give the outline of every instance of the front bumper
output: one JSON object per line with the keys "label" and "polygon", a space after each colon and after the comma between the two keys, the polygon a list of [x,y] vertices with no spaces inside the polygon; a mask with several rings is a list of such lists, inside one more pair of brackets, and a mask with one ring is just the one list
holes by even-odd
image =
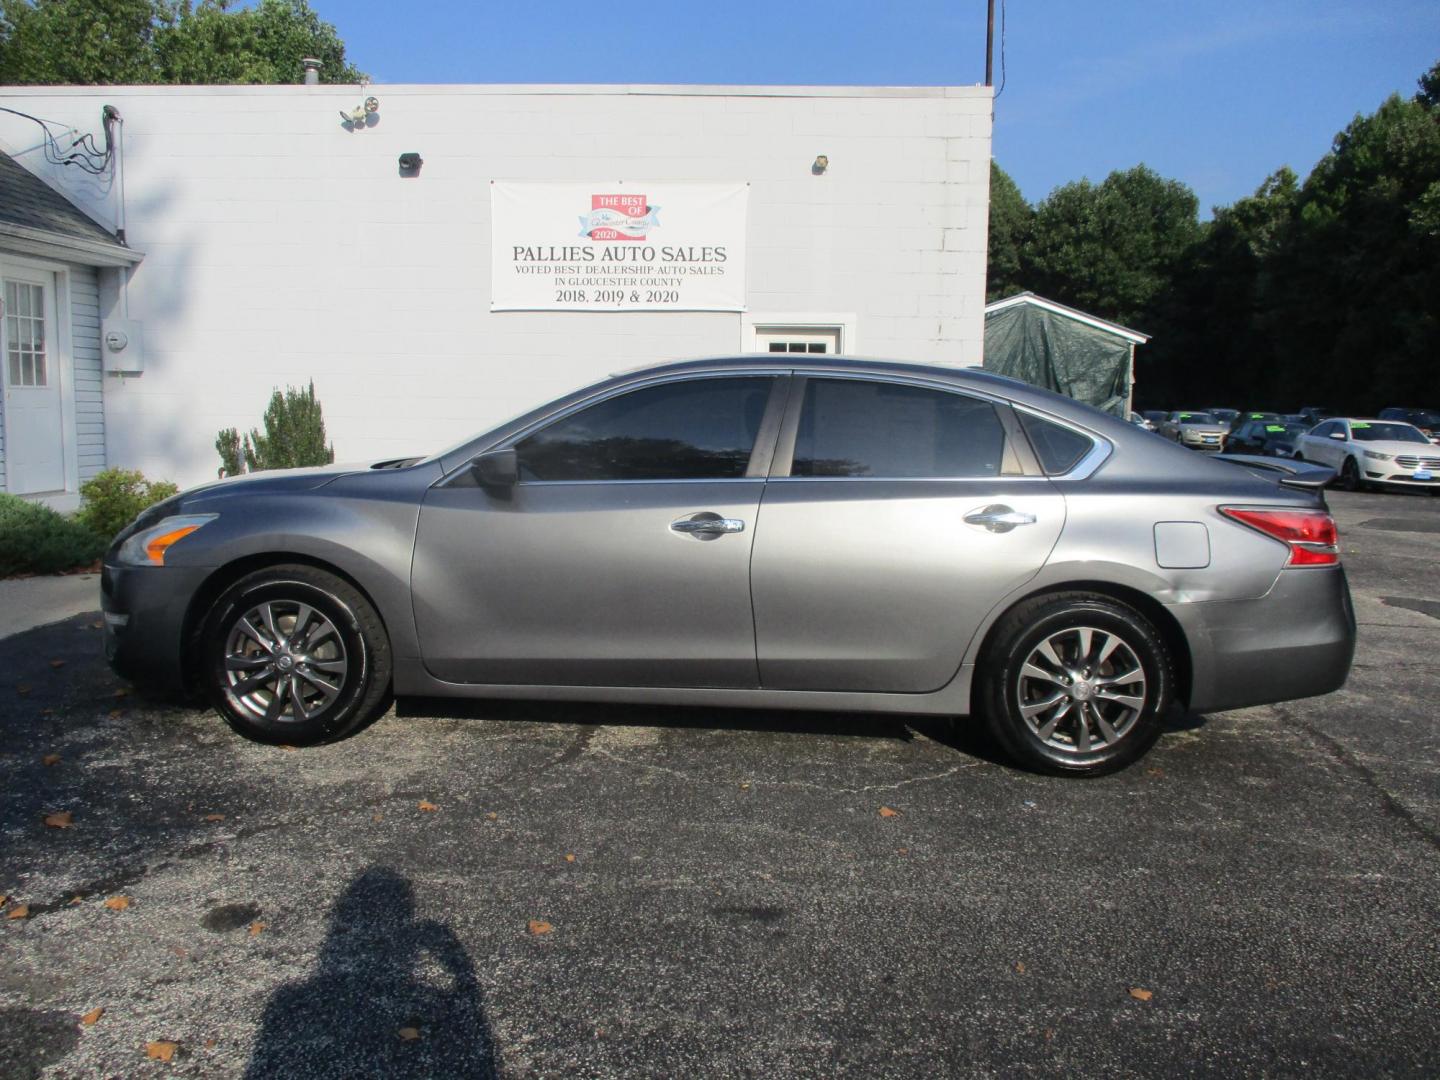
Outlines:
{"label": "front bumper", "polygon": [[118,675],[149,689],[171,693],[182,692],[186,685],[186,621],[192,598],[211,572],[206,568],[121,566],[107,562],[103,565],[101,579],[101,604],[104,618],[106,659]]}
{"label": "front bumper", "polygon": [[1326,694],[1342,687],[1348,675],[1355,647],[1356,623],[1347,581],[1342,567],[1328,568],[1289,568],[1283,571],[1268,594],[1258,599],[1175,604],[1167,608],[1181,624],[1190,645],[1192,666],[1191,711],[1206,712],[1252,706]]}

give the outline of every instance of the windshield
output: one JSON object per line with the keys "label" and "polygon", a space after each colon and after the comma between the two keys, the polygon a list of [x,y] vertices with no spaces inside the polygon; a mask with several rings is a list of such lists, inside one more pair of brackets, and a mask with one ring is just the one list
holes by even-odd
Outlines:
{"label": "windshield", "polygon": [[1370,442],[1389,441],[1429,444],[1429,440],[1417,429],[1410,424],[1380,421],[1355,421],[1350,424],[1354,441]]}
{"label": "windshield", "polygon": [[1180,412],[1175,415],[1178,422],[1186,424],[1216,424],[1217,422],[1214,416],[1207,412]]}

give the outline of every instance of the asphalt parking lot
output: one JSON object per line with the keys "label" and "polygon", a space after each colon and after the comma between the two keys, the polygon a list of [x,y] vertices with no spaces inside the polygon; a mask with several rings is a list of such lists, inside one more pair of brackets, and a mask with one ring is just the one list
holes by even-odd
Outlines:
{"label": "asphalt parking lot", "polygon": [[1440,697],[1440,497],[1333,494],[1361,630],[1356,665],[1343,692],[1287,705],[1179,719],[1142,764],[1118,776],[1077,783],[1011,769],[976,731],[852,715],[408,702],[354,739],[301,752],[246,744],[206,712],[149,703],[131,694],[102,664],[96,614],[0,640],[0,892],[7,896],[0,925],[0,1076],[1006,1076],[1039,1074],[1435,1076],[1440,1070],[1440,745],[1435,706]]}

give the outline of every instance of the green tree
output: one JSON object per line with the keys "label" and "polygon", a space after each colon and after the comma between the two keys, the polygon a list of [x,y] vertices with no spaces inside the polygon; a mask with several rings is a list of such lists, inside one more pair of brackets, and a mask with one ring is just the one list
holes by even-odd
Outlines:
{"label": "green tree", "polygon": [[302,57],[320,58],[322,82],[362,82],[364,75],[346,60],[344,45],[333,25],[322,20],[305,0],[262,0],[252,7],[242,8],[228,0],[19,0],[0,0],[0,84],[297,83],[303,81]]}
{"label": "green tree", "polygon": [[0,0],[0,84],[126,84],[154,82],[154,38],[157,27],[157,8],[153,0]]}
{"label": "green tree", "polygon": [[[263,418],[265,434],[254,428],[243,440],[243,456],[250,471],[323,465],[334,462],[334,448],[328,445],[322,407],[317,399],[312,379],[305,390],[289,387],[282,391],[276,388]],[[230,440],[229,433],[222,431],[216,444],[224,462]]]}
{"label": "green tree", "polygon": [[1198,199],[1184,183],[1163,178],[1142,164],[1126,171],[1114,171],[1099,186],[1085,179],[1059,187],[1037,206],[1031,238],[1024,251],[1023,265],[1029,287],[1041,294],[1123,324],[1141,326],[1162,292],[1167,289],[1182,258],[1199,238]]}
{"label": "green tree", "polygon": [[990,166],[990,188],[987,275],[987,301],[993,301],[1024,291],[1023,251],[1031,236],[1035,213],[1012,178],[992,159]]}

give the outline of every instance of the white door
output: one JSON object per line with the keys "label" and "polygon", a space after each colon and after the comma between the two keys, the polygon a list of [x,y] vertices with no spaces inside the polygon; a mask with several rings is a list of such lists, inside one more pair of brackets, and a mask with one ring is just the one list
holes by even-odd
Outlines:
{"label": "white door", "polygon": [[7,267],[3,276],[3,327],[0,331],[0,374],[4,395],[4,446],[6,490],[19,495],[64,492],[66,471],[59,363],[56,341],[55,275],[51,272]]}

